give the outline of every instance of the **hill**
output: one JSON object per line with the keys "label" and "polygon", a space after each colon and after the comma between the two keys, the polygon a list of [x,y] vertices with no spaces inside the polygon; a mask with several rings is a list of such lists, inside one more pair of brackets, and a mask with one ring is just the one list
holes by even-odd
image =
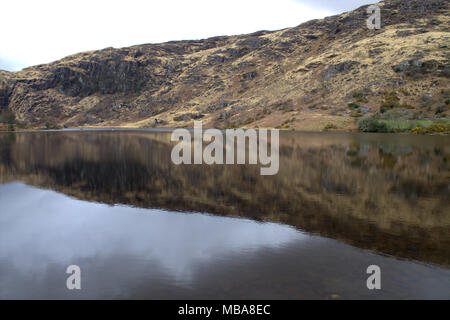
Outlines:
{"label": "hill", "polygon": [[14,121],[29,127],[55,126],[78,127],[191,127],[195,119],[203,119],[205,127],[264,127],[291,128],[301,130],[320,130],[324,128],[355,129],[358,117],[411,120],[448,118],[450,62],[450,17],[449,2],[445,0],[387,0],[378,4],[381,9],[381,30],[371,30],[366,27],[367,14],[365,6],[350,12],[304,23],[296,27],[275,31],[262,31],[251,34],[186,41],[139,45],[125,48],[111,48],[72,55],[52,63],[30,67],[17,72],[0,71],[0,106],[4,123],[15,117]]}

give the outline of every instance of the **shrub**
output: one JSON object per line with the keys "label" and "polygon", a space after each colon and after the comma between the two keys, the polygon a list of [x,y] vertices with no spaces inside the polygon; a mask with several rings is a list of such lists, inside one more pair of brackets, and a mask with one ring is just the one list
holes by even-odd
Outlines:
{"label": "shrub", "polygon": [[370,118],[365,118],[358,120],[358,122],[359,130],[363,132],[371,132],[372,127],[372,123],[377,120],[375,120]]}
{"label": "shrub", "polygon": [[371,119],[365,118],[364,119],[360,119],[358,122],[358,126],[360,131],[364,132],[368,132],[369,124],[370,126]]}
{"label": "shrub", "polygon": [[420,127],[418,126],[412,129],[411,132],[420,134],[424,134],[443,133],[450,133],[450,124],[446,123],[434,123],[430,125],[425,127]]}
{"label": "shrub", "polygon": [[363,132],[388,132],[388,128],[386,123],[382,121],[374,119],[366,118],[362,119],[358,122],[359,130]]}
{"label": "shrub", "polygon": [[367,102],[367,98],[365,96],[364,92],[360,91],[356,91],[358,92],[354,92],[352,96],[352,97],[357,100],[355,101],[362,102]]}
{"label": "shrub", "polygon": [[60,129],[60,127],[56,124],[52,122],[46,122],[45,125],[45,129],[49,130],[52,129]]}
{"label": "shrub", "polygon": [[4,110],[0,115],[0,122],[10,124],[14,124],[16,119],[15,115],[12,111],[8,110]]}
{"label": "shrub", "polygon": [[337,126],[333,124],[329,123],[324,127],[324,131],[325,130],[337,129]]}
{"label": "shrub", "polygon": [[443,106],[438,106],[435,111],[435,114],[439,114],[445,112],[445,107]]}
{"label": "shrub", "polygon": [[388,132],[387,124],[386,123],[375,120],[371,122],[369,126],[369,132]]}
{"label": "shrub", "polygon": [[399,106],[400,100],[396,92],[395,91],[391,91],[384,94],[384,99],[382,104],[381,107],[388,108],[390,108],[391,109]]}
{"label": "shrub", "polygon": [[361,107],[360,106],[358,103],[352,102],[348,104],[348,107],[353,109],[357,109]]}
{"label": "shrub", "polygon": [[352,98],[362,98],[364,97],[364,93],[360,91],[358,92],[354,92],[352,96],[354,97]]}

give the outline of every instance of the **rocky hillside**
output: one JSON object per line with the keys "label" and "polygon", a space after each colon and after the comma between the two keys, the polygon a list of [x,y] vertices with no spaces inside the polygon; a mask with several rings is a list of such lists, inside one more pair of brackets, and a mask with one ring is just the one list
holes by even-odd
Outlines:
{"label": "rocky hillside", "polygon": [[350,12],[304,23],[296,27],[273,32],[263,31],[246,35],[142,45],[118,49],[112,48],[76,54],[49,64],[35,66],[16,72],[0,71],[0,106],[3,122],[15,117],[15,122],[31,127],[41,127],[45,125],[98,127],[113,126],[148,127],[175,127],[192,126],[193,119],[202,119],[207,127],[271,127],[316,130],[325,127],[343,129],[356,128],[356,119],[375,115],[381,118],[420,119],[445,118],[449,116],[450,36],[450,13],[448,0],[387,0],[380,3],[382,26],[380,30],[369,30],[366,25],[366,6]]}

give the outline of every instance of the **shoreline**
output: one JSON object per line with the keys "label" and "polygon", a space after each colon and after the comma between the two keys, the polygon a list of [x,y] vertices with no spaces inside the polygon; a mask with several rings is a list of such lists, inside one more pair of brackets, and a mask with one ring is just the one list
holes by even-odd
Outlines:
{"label": "shoreline", "polygon": [[[186,129],[190,131],[194,131],[194,128],[188,127],[172,127],[150,128],[126,127],[75,127],[73,128],[49,129],[26,129],[4,130],[0,130],[0,133],[31,133],[35,132],[39,133],[50,132],[100,132],[123,131],[157,132],[171,132],[177,129]],[[338,129],[326,130],[308,130],[286,129],[282,128],[278,129],[272,128],[250,128],[246,127],[232,128],[211,128],[205,127],[204,130],[211,129],[217,129],[221,131],[242,129],[244,130],[248,129],[259,130],[277,130],[285,132],[300,133],[309,133],[313,134],[324,133],[370,134],[387,134],[406,135],[448,136],[450,132],[418,133],[410,131],[398,132],[365,132],[357,130],[342,130]]]}

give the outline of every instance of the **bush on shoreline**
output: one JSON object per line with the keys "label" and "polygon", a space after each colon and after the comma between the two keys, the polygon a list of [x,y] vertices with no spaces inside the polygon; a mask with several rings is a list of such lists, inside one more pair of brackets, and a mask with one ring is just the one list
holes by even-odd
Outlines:
{"label": "bush on shoreline", "polygon": [[389,120],[369,118],[364,118],[358,121],[359,130],[362,132],[402,133],[407,133],[407,132],[423,134],[442,133],[450,133],[450,120],[442,120],[438,121],[428,120]]}
{"label": "bush on shoreline", "polygon": [[61,127],[56,124],[52,122],[46,122],[45,124],[45,128],[46,130],[50,130],[61,129]]}
{"label": "bush on shoreline", "polygon": [[0,113],[0,121],[1,123],[10,124],[15,124],[16,120],[15,114],[12,112],[8,110],[5,110]]}
{"label": "bush on shoreline", "polygon": [[363,119],[362,119],[358,122],[359,130],[363,132],[381,132],[385,133],[388,132],[388,128],[386,124],[387,123],[382,122],[382,120],[378,120],[369,118],[365,118]]}
{"label": "bush on shoreline", "polygon": [[433,123],[432,125],[425,127],[416,127],[411,130],[412,133],[425,134],[447,133],[450,133],[450,124],[448,123]]}

